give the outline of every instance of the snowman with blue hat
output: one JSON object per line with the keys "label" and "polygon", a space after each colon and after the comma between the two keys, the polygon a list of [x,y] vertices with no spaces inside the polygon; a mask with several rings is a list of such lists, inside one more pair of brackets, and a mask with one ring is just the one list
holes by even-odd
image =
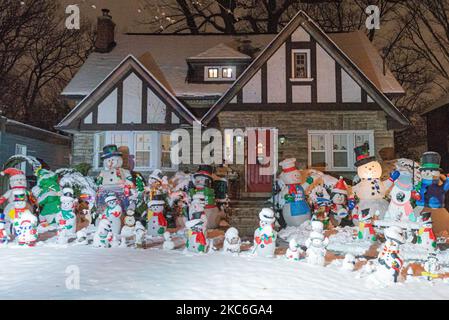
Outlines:
{"label": "snowman with blue hat", "polygon": [[417,220],[413,212],[413,208],[411,204],[412,193],[413,187],[412,176],[407,172],[401,172],[398,179],[394,183],[394,185],[390,193],[390,198],[391,198],[389,206],[384,218],[385,220],[410,222],[416,222]]}

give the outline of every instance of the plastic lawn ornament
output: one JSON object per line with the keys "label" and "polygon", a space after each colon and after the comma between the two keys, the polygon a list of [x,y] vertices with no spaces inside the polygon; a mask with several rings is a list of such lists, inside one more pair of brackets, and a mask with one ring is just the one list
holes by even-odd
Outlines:
{"label": "plastic lawn ornament", "polygon": [[260,221],[259,224],[259,228],[256,229],[254,235],[254,246],[253,253],[259,256],[268,257],[274,257],[274,254],[276,246],[277,233],[274,229],[275,215],[273,210],[269,208],[264,208],[260,211],[259,216]]}
{"label": "plastic lawn ornament", "polygon": [[436,249],[437,245],[437,240],[434,232],[432,227],[433,225],[431,216],[431,212],[423,212],[421,216],[422,218],[422,225],[418,231],[417,244],[427,250],[432,251]]}
{"label": "plastic lawn ornament", "polygon": [[225,232],[225,236],[223,246],[223,251],[226,253],[236,254],[240,253],[241,240],[237,229],[233,227],[231,227]]}
{"label": "plastic lawn ornament", "polygon": [[147,227],[147,231],[148,235],[153,236],[162,236],[167,228],[167,221],[165,215],[165,202],[162,198],[162,195],[156,195],[152,200],[148,202],[148,209],[146,213]]}
{"label": "plastic lawn ornament", "polygon": [[409,173],[405,172],[401,172],[399,177],[394,183],[394,185],[390,193],[390,198],[391,198],[389,206],[384,218],[385,220],[410,222],[416,222],[417,220],[413,212],[413,208],[411,204],[412,192],[413,188],[412,177]]}
{"label": "plastic lawn ornament", "polygon": [[397,282],[400,273],[403,266],[403,260],[399,253],[400,253],[399,248],[405,241],[403,234],[403,230],[399,227],[395,226],[390,226],[384,233],[386,241],[383,247],[378,256],[379,267],[377,271],[380,277],[387,282]]}
{"label": "plastic lawn ornament", "polygon": [[14,215],[13,224],[14,230],[16,237],[15,239],[20,246],[35,246],[38,238],[37,223],[37,218],[31,212],[27,207],[26,194],[24,189],[18,189],[13,191],[14,201]]}

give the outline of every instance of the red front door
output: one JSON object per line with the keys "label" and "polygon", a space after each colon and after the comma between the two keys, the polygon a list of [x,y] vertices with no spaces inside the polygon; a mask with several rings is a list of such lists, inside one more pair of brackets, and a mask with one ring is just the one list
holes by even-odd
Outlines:
{"label": "red front door", "polygon": [[269,129],[247,129],[247,138],[246,175],[247,192],[271,192],[272,188],[272,181],[273,177],[270,169],[273,161],[273,155],[271,155],[273,147],[273,132]]}

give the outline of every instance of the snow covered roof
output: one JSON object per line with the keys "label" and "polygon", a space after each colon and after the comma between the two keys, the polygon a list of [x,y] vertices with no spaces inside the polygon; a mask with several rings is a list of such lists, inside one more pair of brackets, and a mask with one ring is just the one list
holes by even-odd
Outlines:
{"label": "snow covered roof", "polygon": [[[129,54],[139,57],[148,52],[154,58],[154,62],[158,65],[165,79],[178,97],[212,97],[220,96],[229,89],[232,83],[209,84],[199,83],[187,83],[186,78],[188,70],[187,59],[202,57],[209,59],[219,55],[223,56],[227,55],[235,59],[238,55],[241,59],[247,56],[237,50],[242,39],[250,40],[253,47],[263,50],[275,36],[274,34],[246,35],[222,35],[218,34],[202,35],[196,35],[134,34],[118,34],[116,38],[117,45],[110,53],[91,53],[84,64],[65,88],[61,95],[70,96],[84,96],[88,94]],[[388,69],[384,76],[381,56],[362,32],[350,32],[327,34],[382,92],[389,94],[396,93],[404,93],[403,89]]]}
{"label": "snow covered roof", "polygon": [[250,60],[251,57],[234,49],[227,45],[223,43],[219,43],[219,44],[203,52],[202,52],[195,56],[189,57],[188,60],[213,59],[237,59]]}

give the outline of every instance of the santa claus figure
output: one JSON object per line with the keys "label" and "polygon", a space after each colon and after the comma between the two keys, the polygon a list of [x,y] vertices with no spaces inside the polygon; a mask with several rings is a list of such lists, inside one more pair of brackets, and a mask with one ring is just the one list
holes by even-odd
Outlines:
{"label": "santa claus figure", "polygon": [[126,211],[131,201],[137,195],[131,174],[129,170],[122,168],[123,164],[122,153],[118,151],[117,145],[105,145],[101,157],[103,164],[103,168],[95,181],[99,187],[97,193],[97,207],[100,211],[104,210],[106,204],[105,199],[109,193],[114,192],[118,199],[120,205],[123,211]]}
{"label": "santa claus figure", "polygon": [[[13,190],[24,190],[29,201],[30,193],[27,189],[27,182],[25,174],[20,170],[13,168],[8,168],[0,172],[1,176],[9,175],[9,188],[0,198],[0,206],[7,202],[7,204],[4,210],[5,213],[9,213],[13,209],[14,205],[14,199]],[[12,218],[6,215],[6,217],[6,224]]]}
{"label": "santa claus figure", "polygon": [[427,250],[432,251],[436,249],[437,244],[436,240],[437,240],[433,230],[433,225],[431,216],[431,212],[423,212],[421,216],[422,218],[422,225],[418,232],[417,243],[419,245],[423,248]]}
{"label": "santa claus figure", "polygon": [[369,146],[367,143],[355,148],[356,160],[355,164],[360,182],[352,188],[354,195],[358,198],[359,202],[353,211],[353,221],[356,223],[362,210],[369,209],[373,217],[376,212],[380,213],[380,219],[383,219],[388,207],[388,203],[384,198],[387,191],[392,185],[394,181],[398,178],[400,174],[398,171],[394,171],[390,174],[390,178],[384,181],[380,179],[382,175],[382,168],[379,162],[375,161],[375,157],[369,155]]}
{"label": "santa claus figure", "polygon": [[305,183],[301,183],[301,172],[296,167],[296,158],[291,158],[283,161],[279,164],[282,168],[282,173],[279,175],[279,179],[282,184],[281,190],[279,194],[279,204],[282,208],[282,214],[287,226],[299,226],[305,221],[311,219],[311,211],[306,200],[305,191],[313,182],[313,177],[308,177]]}
{"label": "santa claus figure", "polygon": [[13,207],[14,217],[13,222],[14,230],[18,244],[22,246],[35,246],[38,238],[37,223],[37,219],[27,207],[26,195],[25,190],[13,190],[13,198],[14,196]]}

